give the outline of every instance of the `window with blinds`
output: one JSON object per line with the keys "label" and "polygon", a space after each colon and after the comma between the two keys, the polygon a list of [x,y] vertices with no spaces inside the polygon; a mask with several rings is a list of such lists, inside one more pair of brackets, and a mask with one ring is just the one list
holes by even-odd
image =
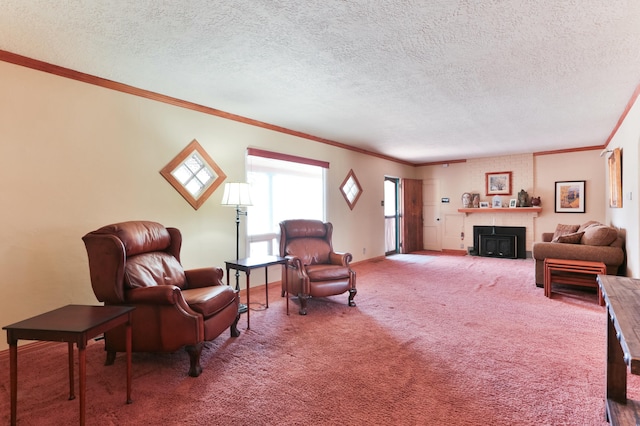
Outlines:
{"label": "window with blinds", "polygon": [[279,255],[279,222],[288,219],[325,219],[325,172],[329,166],[328,162],[249,148],[247,159],[248,181],[251,187],[252,206],[248,207],[247,225],[249,244],[249,256]]}

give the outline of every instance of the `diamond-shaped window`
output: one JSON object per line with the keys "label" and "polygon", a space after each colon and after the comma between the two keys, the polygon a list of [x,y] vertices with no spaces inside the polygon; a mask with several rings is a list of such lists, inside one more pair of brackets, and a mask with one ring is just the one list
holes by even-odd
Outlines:
{"label": "diamond-shaped window", "polygon": [[356,203],[361,195],[363,191],[361,186],[353,170],[350,170],[344,181],[341,183],[340,190],[351,210],[353,210]]}
{"label": "diamond-shaped window", "polygon": [[224,173],[204,150],[200,144],[195,139],[185,148],[169,163],[160,171],[162,175],[189,203],[193,208],[197,210],[226,178]]}

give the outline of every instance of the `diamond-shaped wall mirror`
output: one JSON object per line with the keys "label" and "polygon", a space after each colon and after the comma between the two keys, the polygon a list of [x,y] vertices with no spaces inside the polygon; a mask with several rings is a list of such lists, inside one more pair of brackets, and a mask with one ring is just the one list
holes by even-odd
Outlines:
{"label": "diamond-shaped wall mirror", "polygon": [[222,171],[195,139],[186,147],[160,171],[161,175],[186,199],[193,208],[197,210],[226,178],[226,174]]}
{"label": "diamond-shaped wall mirror", "polygon": [[351,210],[353,210],[356,203],[361,195],[363,191],[361,186],[353,170],[350,170],[344,181],[341,183],[340,190]]}

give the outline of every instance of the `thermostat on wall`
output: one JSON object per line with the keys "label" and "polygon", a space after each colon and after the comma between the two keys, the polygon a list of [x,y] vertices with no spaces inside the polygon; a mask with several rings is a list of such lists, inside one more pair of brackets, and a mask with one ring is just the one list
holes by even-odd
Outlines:
{"label": "thermostat on wall", "polygon": [[450,201],[448,197],[444,197],[446,198],[442,198],[441,201],[443,203],[449,203],[449,201]]}

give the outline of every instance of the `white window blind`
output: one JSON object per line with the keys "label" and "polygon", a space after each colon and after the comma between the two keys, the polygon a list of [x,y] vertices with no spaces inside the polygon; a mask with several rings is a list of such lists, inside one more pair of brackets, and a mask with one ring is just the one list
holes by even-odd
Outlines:
{"label": "white window blind", "polygon": [[325,220],[325,172],[330,163],[321,161],[251,148],[249,148],[247,159],[248,181],[251,187],[252,206],[248,207],[247,224],[250,256],[279,255],[279,222],[288,219],[310,219]]}

